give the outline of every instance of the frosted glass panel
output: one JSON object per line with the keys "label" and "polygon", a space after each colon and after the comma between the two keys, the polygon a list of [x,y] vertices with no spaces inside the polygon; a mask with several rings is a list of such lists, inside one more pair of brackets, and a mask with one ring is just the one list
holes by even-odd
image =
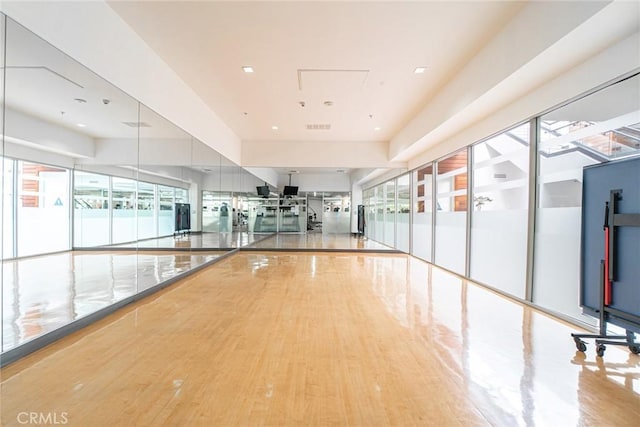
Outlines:
{"label": "frosted glass panel", "polygon": [[175,189],[172,187],[158,186],[158,205],[159,209],[158,214],[158,235],[161,236],[171,235],[174,231],[174,197]]}
{"label": "frosted glass panel", "polygon": [[138,182],[138,201],[137,205],[138,235],[138,239],[146,239],[154,237],[157,237],[156,214],[155,185],[145,182]]}
{"label": "frosted glass panel", "polygon": [[636,76],[601,90],[542,116],[540,120],[541,141],[538,148],[539,173],[538,182],[538,201],[536,221],[533,300],[537,304],[584,321],[595,323],[595,319],[581,314],[580,301],[580,228],[582,212],[582,167],[626,156],[637,155],[640,151],[640,78]]}
{"label": "frosted glass panel", "polygon": [[2,258],[10,258],[16,256],[13,252],[13,245],[14,241],[13,237],[14,217],[13,211],[14,207],[14,184],[13,175],[15,163],[12,159],[3,159],[3,175],[2,214]]}
{"label": "frosted glass panel", "polygon": [[375,215],[374,236],[374,240],[380,242],[384,242],[384,212],[385,208],[384,197],[384,189],[383,185],[379,185],[376,189],[376,204]]}
{"label": "frosted glass panel", "polygon": [[470,271],[471,278],[521,298],[525,297],[528,207],[529,125],[525,124],[488,140],[473,146],[474,178],[471,236]]}
{"label": "frosted glass panel", "polygon": [[526,210],[506,210],[498,211],[474,212],[472,223],[471,252],[471,278],[523,299],[525,295],[526,265],[527,241],[527,226],[528,214]]}
{"label": "frosted glass panel", "polygon": [[402,176],[397,179],[397,192],[396,225],[396,248],[407,253],[410,251],[410,210],[411,205],[410,194],[410,175],[408,174]]}
{"label": "frosted glass panel", "polygon": [[580,206],[570,208],[560,208],[538,209],[537,216],[538,229],[536,233],[536,242],[534,272],[534,302],[554,310],[576,318],[587,319],[581,313],[579,305],[581,210]]}
{"label": "frosted glass panel", "polygon": [[74,246],[79,247],[87,247],[104,245],[108,245],[110,240],[109,229],[109,192],[110,180],[108,176],[78,171],[74,171]]}
{"label": "frosted glass panel", "polygon": [[412,189],[413,198],[412,227],[412,255],[427,261],[432,261],[432,223],[433,215],[432,210],[433,196],[432,192],[433,178],[433,165],[428,165],[413,172]]}
{"label": "frosted glass panel", "polygon": [[114,177],[112,180],[112,239],[112,243],[122,243],[137,241],[136,224],[136,212],[135,208],[136,200],[136,181],[128,179]]}
{"label": "frosted glass panel", "polygon": [[467,182],[467,153],[465,149],[437,163],[437,199],[435,248],[435,263],[459,274],[465,274],[466,258]]}
{"label": "frosted glass panel", "polygon": [[18,248],[18,257],[70,249],[69,234],[70,229],[69,208],[69,183],[70,175],[68,170],[40,164],[18,161],[18,199],[17,212],[19,220],[17,224]]}
{"label": "frosted glass panel", "polygon": [[385,217],[384,222],[385,223],[384,230],[384,238],[383,243],[394,248],[395,244],[395,229],[396,207],[395,180],[384,184],[385,200],[385,204],[384,213]]}
{"label": "frosted glass panel", "polygon": [[348,234],[350,231],[351,209],[351,198],[349,193],[325,193],[323,196],[322,234]]}
{"label": "frosted glass panel", "polygon": [[465,264],[466,220],[466,213],[460,212],[437,212],[436,228],[436,256],[435,263],[438,265],[460,274],[464,274]]}

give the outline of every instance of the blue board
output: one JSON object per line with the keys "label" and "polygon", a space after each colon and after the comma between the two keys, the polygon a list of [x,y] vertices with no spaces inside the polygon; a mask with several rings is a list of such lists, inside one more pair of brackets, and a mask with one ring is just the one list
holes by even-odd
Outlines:
{"label": "blue board", "polygon": [[[610,190],[622,189],[622,199],[617,202],[616,214],[640,214],[640,158],[614,161],[583,168],[583,180],[581,286],[581,305],[585,313],[596,316],[600,306],[601,281],[600,276],[600,263],[604,258],[604,230],[605,202],[610,200]],[[633,317],[640,317],[640,226],[615,227],[615,280],[612,286],[612,303],[610,307],[632,316],[610,316],[608,322],[636,332],[640,333],[640,325]]]}

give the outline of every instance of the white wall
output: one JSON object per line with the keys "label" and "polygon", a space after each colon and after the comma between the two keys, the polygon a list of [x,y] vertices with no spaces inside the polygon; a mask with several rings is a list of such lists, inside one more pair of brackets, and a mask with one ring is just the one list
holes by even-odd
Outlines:
{"label": "white wall", "polygon": [[329,141],[319,142],[297,141],[243,141],[242,148],[242,166],[248,166],[297,167],[375,168],[380,167],[405,167],[404,162],[390,163],[388,157],[388,142],[345,142]]}

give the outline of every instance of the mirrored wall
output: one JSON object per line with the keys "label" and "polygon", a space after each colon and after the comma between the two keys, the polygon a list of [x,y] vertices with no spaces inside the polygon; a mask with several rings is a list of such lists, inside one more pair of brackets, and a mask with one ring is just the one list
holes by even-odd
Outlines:
{"label": "mirrored wall", "polygon": [[160,284],[214,261],[229,251],[252,241],[247,225],[249,194],[254,196],[259,180],[208,146],[10,19],[2,16],[0,48],[4,49],[2,73],[4,131],[2,142],[2,307],[3,353],[131,298]]}

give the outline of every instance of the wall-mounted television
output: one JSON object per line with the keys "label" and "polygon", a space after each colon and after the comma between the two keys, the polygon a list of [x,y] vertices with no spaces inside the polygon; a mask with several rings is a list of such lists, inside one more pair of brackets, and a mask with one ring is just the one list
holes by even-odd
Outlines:
{"label": "wall-mounted television", "polygon": [[283,192],[283,196],[296,196],[298,193],[298,186],[285,186]]}
{"label": "wall-mounted television", "polygon": [[260,196],[265,197],[269,197],[270,193],[270,191],[269,186],[265,185],[266,186],[258,186],[256,187],[257,193]]}
{"label": "wall-mounted television", "polygon": [[175,203],[175,232],[190,230],[190,204],[186,203]]}

